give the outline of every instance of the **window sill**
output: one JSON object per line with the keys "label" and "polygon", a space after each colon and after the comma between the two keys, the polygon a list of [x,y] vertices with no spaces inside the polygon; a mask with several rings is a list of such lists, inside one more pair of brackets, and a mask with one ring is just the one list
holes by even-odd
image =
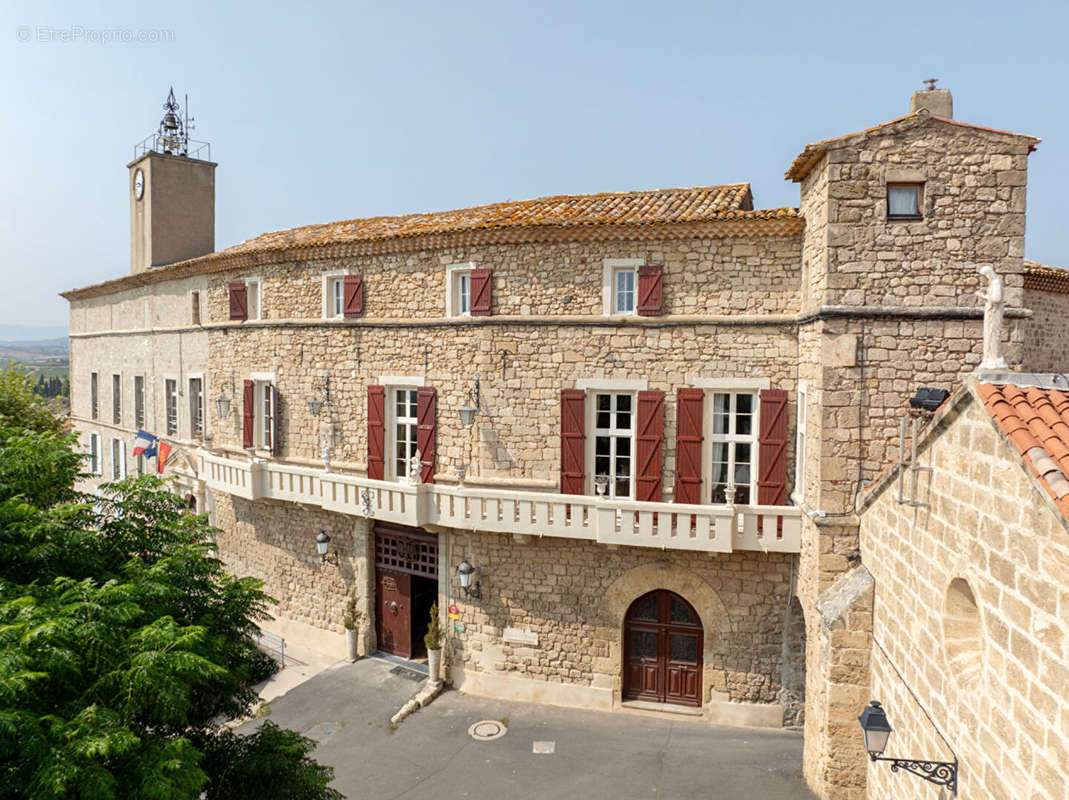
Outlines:
{"label": "window sill", "polygon": [[893,216],[888,214],[887,219],[888,222],[901,222],[924,221],[925,217],[923,215],[913,216],[897,215]]}

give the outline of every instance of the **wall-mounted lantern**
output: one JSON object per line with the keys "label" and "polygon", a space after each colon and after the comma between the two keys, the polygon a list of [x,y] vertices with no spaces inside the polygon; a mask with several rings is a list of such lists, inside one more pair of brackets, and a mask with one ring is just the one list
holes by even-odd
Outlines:
{"label": "wall-mounted lantern", "polygon": [[329,562],[335,565],[339,563],[339,558],[336,550],[328,554],[328,549],[331,538],[322,529],[315,539],[318,554],[321,556],[321,562],[325,563]]}
{"label": "wall-mounted lantern", "polygon": [[330,373],[328,372],[325,377],[323,389],[323,399],[314,398],[308,401],[309,412],[314,416],[318,416],[324,407],[330,408],[333,405],[330,398]]}
{"label": "wall-mounted lantern", "polygon": [[465,558],[457,568],[457,573],[459,577],[460,585],[466,596],[479,599],[481,595],[481,584],[478,580],[472,587],[472,576],[476,569]]}
{"label": "wall-mounted lantern", "polygon": [[873,701],[863,711],[858,719],[863,733],[865,748],[873,762],[886,761],[891,763],[891,771],[896,772],[901,769],[921,777],[934,784],[947,787],[956,797],[957,779],[957,761],[947,762],[882,757],[892,730],[887,716],[879,702]]}
{"label": "wall-mounted lantern", "polygon": [[[230,397],[223,393],[221,387],[219,397],[215,399],[217,414],[220,419],[227,419],[229,415],[231,402]],[[230,389],[231,396],[234,390],[234,386],[232,378],[229,383]]]}
{"label": "wall-mounted lantern", "polygon": [[467,404],[459,409],[460,420],[465,427],[469,427],[473,424],[475,416],[481,412],[481,404],[480,373],[476,373],[475,382],[473,389],[469,389],[467,396]]}

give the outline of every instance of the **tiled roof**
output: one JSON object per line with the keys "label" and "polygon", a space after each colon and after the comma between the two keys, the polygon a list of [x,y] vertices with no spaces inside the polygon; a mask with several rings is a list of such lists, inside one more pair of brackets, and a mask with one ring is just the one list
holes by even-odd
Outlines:
{"label": "tiled roof", "polygon": [[977,384],[976,392],[999,427],[1041,482],[1065,516],[1069,517],[1069,422],[1069,390],[1046,389],[1009,385]]}
{"label": "tiled roof", "polygon": [[579,195],[565,195],[500,203],[448,211],[348,220],[265,233],[222,251],[61,293],[68,300],[85,299],[166,280],[284,261],[361,256],[449,246],[476,246],[554,241],[587,241],[660,239],[691,235],[754,236],[796,236],[804,227],[804,219],[794,207],[754,210],[749,183],[725,185]]}
{"label": "tiled roof", "polygon": [[938,122],[981,131],[1031,140],[1030,152],[1041,142],[1038,138],[983,126],[974,125],[949,118],[932,115],[925,111],[918,111],[860,131],[824,140],[810,144],[795,158],[785,174],[785,179],[800,182],[804,179],[811,169],[823,156],[824,152],[834,145],[849,139],[866,135],[909,121],[929,119]]}
{"label": "tiled roof", "polygon": [[447,211],[358,219],[302,227],[263,234],[221,252],[236,253],[251,250],[413,236],[431,233],[438,234],[477,229],[536,227],[571,227],[622,224],[649,224],[741,219],[762,219],[799,216],[793,207],[754,211],[749,183],[727,185],[597,194],[555,196],[499,203]]}
{"label": "tiled roof", "polygon": [[1055,293],[1069,293],[1069,269],[1044,265],[1032,261],[1024,260],[1024,288]]}

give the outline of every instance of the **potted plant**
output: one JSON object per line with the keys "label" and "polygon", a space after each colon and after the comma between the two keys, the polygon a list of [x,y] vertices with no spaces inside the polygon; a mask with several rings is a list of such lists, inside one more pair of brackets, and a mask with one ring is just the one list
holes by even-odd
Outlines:
{"label": "potted plant", "polygon": [[424,642],[427,649],[428,658],[429,678],[430,682],[438,682],[440,678],[442,655],[442,638],[439,620],[439,613],[437,603],[431,606],[427,633],[424,637]]}
{"label": "potted plant", "polygon": [[357,605],[357,596],[355,591],[350,594],[343,616],[343,624],[345,628],[347,651],[349,660],[355,662],[359,656],[360,629],[363,616]]}

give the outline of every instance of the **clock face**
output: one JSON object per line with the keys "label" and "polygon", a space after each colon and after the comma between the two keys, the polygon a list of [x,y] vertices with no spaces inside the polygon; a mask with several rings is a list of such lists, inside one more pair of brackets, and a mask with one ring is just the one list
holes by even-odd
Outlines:
{"label": "clock face", "polygon": [[144,177],[143,172],[140,168],[136,170],[134,177],[134,190],[136,199],[140,200],[142,198],[144,190]]}

